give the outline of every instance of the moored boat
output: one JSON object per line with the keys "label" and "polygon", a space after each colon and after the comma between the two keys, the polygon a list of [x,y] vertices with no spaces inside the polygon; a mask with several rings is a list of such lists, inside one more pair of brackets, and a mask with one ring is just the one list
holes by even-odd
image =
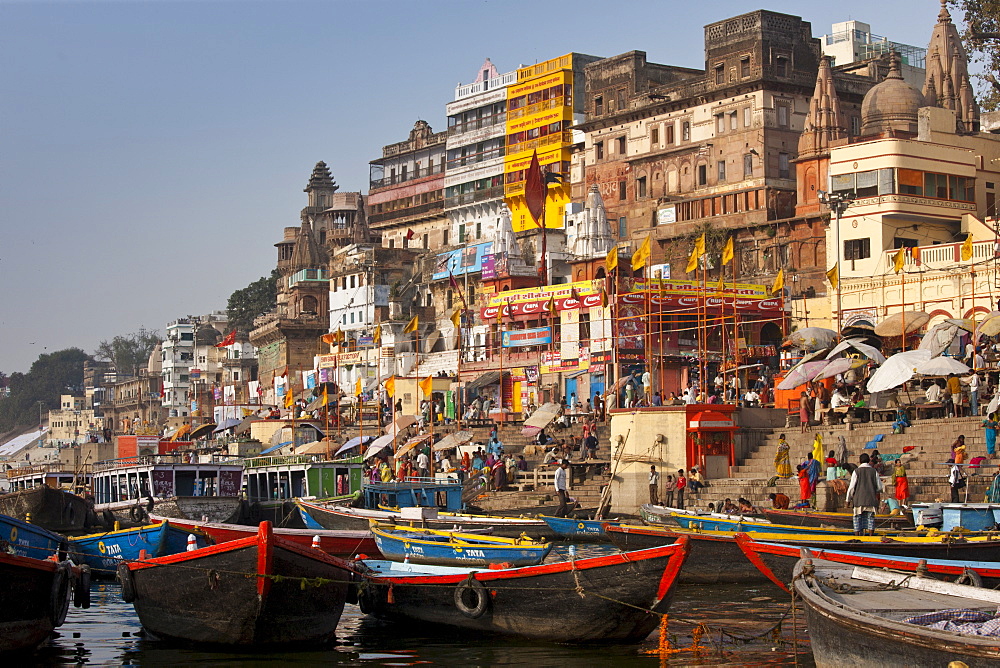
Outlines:
{"label": "moored boat", "polygon": [[605,526],[615,526],[621,523],[616,520],[593,520],[577,519],[566,517],[557,517],[539,514],[538,518],[546,523],[551,530],[557,534],[559,538],[566,540],[581,541],[608,541]]}
{"label": "moored boat", "polygon": [[85,563],[90,566],[95,577],[114,578],[118,566],[121,562],[139,559],[142,552],[152,557],[174,554],[187,550],[189,537],[193,536],[197,547],[205,547],[213,542],[203,531],[195,529],[185,529],[164,520],[155,524],[69,538],[69,551],[72,558],[76,563]]}
{"label": "moored boat", "polygon": [[86,500],[81,497],[66,491],[49,487],[43,484],[35,487],[0,495],[0,513],[57,532],[79,531],[92,524],[96,524],[96,519]]}
{"label": "moored boat", "polygon": [[801,526],[784,525],[736,516],[732,517],[720,517],[713,515],[692,515],[684,513],[672,513],[677,526],[688,529],[697,530],[742,532],[755,533],[815,535],[853,535],[853,528]]}
{"label": "moored boat", "polygon": [[524,538],[511,538],[403,527],[387,527],[373,526],[371,530],[381,553],[389,560],[431,565],[454,566],[489,566],[502,563],[508,567],[530,566],[540,564],[551,550],[551,543],[543,543]]}
{"label": "moored boat", "polygon": [[[761,510],[769,522],[793,526],[832,527],[853,528],[853,512],[825,512],[809,510],[790,510],[768,509]],[[898,515],[875,515],[875,529],[887,529],[902,530],[914,528],[912,513]]]}
{"label": "moored boat", "polygon": [[362,561],[369,570],[358,595],[362,611],[371,614],[468,629],[478,632],[505,634],[549,641],[583,643],[637,642],[645,638],[668,610],[676,581],[688,552],[687,542],[681,539],[678,543],[647,550],[517,568],[490,570],[408,564],[386,561]]}
{"label": "moored boat", "polygon": [[57,554],[61,560],[66,556],[67,538],[39,526],[5,515],[0,515],[0,551],[38,559],[47,559]]}
{"label": "moored boat", "polygon": [[996,615],[1000,594],[995,591],[847,565],[805,557],[797,563],[793,573],[795,593],[804,605],[812,650],[816,665],[822,668],[869,665],[882,666],[948,666],[959,660],[971,667],[1000,665],[1000,648],[995,633],[980,627],[982,620],[995,629],[1000,620]]}
{"label": "moored boat", "polygon": [[0,551],[0,653],[26,651],[36,648],[48,638],[51,633],[65,621],[71,602],[75,600],[78,607],[89,607],[89,578],[84,570],[73,566],[70,562],[38,559]]}
{"label": "moored boat", "polygon": [[[913,573],[922,572],[931,577],[992,588],[1000,584],[1000,562],[961,561],[902,556],[878,555],[868,553],[820,548],[810,548],[813,557],[837,563]],[[735,539],[745,556],[770,580],[788,592],[794,568],[800,557],[801,550],[799,546],[757,540],[752,534],[737,533]]]}
{"label": "moored boat", "polygon": [[[373,557],[380,555],[378,548],[369,530],[336,530],[272,528],[274,534],[284,539],[304,547],[311,547],[314,541],[318,538],[321,551],[336,557],[347,558],[362,554]],[[222,543],[252,537],[258,532],[256,527],[223,523],[201,522],[152,515],[151,520],[155,522],[167,520],[174,526],[189,530],[201,530],[217,543]]]}
{"label": "moored boat", "polygon": [[270,522],[262,522],[255,536],[168,556],[120,564],[118,572],[124,601],[132,603],[145,630],[154,638],[202,644],[247,646],[321,646],[333,640],[355,572],[350,564],[314,548],[305,548],[274,535]]}

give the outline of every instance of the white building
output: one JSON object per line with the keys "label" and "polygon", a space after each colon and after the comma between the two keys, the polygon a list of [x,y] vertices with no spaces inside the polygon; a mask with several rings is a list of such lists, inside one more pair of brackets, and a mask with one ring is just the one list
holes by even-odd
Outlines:
{"label": "white building", "polygon": [[214,348],[226,333],[227,317],[222,311],[203,316],[190,316],[168,323],[166,327],[166,338],[162,345],[163,407],[169,417],[186,417],[193,414],[212,415],[200,409],[214,405],[214,388],[222,385],[223,377],[221,360],[226,356],[225,349]]}
{"label": "white building", "polygon": [[823,53],[832,57],[834,67],[864,63],[895,50],[900,55],[902,76],[907,83],[918,88],[923,84],[927,49],[900,43],[890,40],[886,37],[872,33],[870,25],[860,21],[850,20],[833,24],[830,34],[824,35],[821,39]]}

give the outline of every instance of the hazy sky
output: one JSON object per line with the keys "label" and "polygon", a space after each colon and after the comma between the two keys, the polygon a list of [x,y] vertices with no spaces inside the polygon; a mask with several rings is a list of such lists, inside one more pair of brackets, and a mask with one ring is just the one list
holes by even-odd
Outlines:
{"label": "hazy sky", "polygon": [[816,37],[830,32],[832,22],[855,19],[870,23],[874,32],[904,43],[926,46],[939,8],[937,0],[746,3],[722,0],[711,3],[577,0],[573,2],[440,0],[413,2],[280,1],[262,2],[0,2],[0,372],[26,371],[39,354],[73,346],[92,352],[100,341],[144,327],[162,332],[168,320],[225,309],[229,293],[272,271],[283,226],[298,225],[307,179],[316,161],[326,160],[342,190],[367,190],[368,162],[380,156],[381,146],[405,139],[415,120],[426,119],[436,131],[446,127],[444,109],[458,83],[470,83],[486,56],[503,72],[572,51],[605,56],[644,49],[652,62],[704,68],[703,25],[759,8],[799,15],[811,22]]}

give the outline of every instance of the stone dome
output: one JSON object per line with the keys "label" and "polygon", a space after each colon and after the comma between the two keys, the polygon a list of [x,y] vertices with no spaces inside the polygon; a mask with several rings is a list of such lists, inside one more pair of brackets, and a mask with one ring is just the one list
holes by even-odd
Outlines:
{"label": "stone dome", "polygon": [[891,131],[900,131],[914,134],[917,132],[918,110],[924,103],[923,95],[904,81],[901,73],[899,55],[892,51],[890,58],[890,68],[885,80],[870,89],[863,99],[861,114],[862,124],[861,133],[864,137]]}
{"label": "stone dome", "polygon": [[162,341],[154,346],[147,360],[147,369],[150,375],[159,376],[162,372]]}

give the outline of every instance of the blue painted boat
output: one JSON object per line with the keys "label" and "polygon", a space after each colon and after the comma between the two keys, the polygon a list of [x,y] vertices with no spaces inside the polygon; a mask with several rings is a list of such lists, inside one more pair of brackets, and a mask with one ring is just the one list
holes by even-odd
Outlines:
{"label": "blue painted boat", "polygon": [[799,526],[773,524],[756,520],[749,520],[735,516],[730,518],[680,513],[671,513],[672,517],[680,527],[693,530],[755,533],[833,536],[853,535],[853,529]]}
{"label": "blue painted boat", "polygon": [[185,529],[175,526],[165,520],[158,524],[69,538],[69,547],[70,555],[74,562],[89,564],[95,577],[114,577],[118,567],[123,561],[134,561],[140,559],[140,553],[144,551],[148,557],[158,557],[184,552],[187,548],[189,536],[193,535],[199,548],[212,544],[211,540],[204,532]]}
{"label": "blue painted boat", "polygon": [[548,527],[562,538],[577,540],[610,541],[604,528],[606,525],[616,526],[622,523],[618,521],[600,520],[586,520],[541,515],[537,516],[546,523]]}
{"label": "blue painted boat", "polygon": [[[0,543],[6,542],[16,555],[38,559],[46,559],[58,553],[61,559],[65,557],[67,542],[66,538],[40,526],[23,521],[7,515],[0,515]],[[3,549],[1,551],[7,552],[9,550]]]}
{"label": "blue painted boat", "polygon": [[452,566],[475,566],[488,567],[494,564],[505,564],[509,567],[531,566],[541,563],[551,550],[551,543],[543,543],[527,538],[511,538],[407,527],[403,528],[393,528],[373,525],[372,532],[380,551],[388,560],[429,565]]}

